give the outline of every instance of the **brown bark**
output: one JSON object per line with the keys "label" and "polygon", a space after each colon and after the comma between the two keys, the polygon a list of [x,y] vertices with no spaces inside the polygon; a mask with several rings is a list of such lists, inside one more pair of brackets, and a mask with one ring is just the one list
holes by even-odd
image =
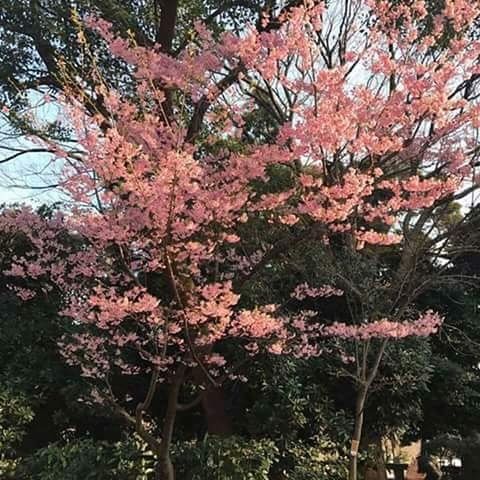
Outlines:
{"label": "brown bark", "polygon": [[159,12],[159,19],[157,19],[156,35],[155,40],[161,47],[165,53],[171,53],[175,31],[178,8],[178,0],[156,0],[155,3],[156,11]]}
{"label": "brown bark", "polygon": [[171,460],[169,455],[167,458],[158,461],[156,468],[155,475],[155,480],[175,480],[175,473],[172,461]]}
{"label": "brown bark", "polygon": [[[201,368],[198,366],[192,370],[192,378],[197,386],[202,386],[204,389],[200,397],[200,404],[203,411],[208,433],[213,435],[226,436],[231,435],[233,431],[232,421],[226,410],[226,403],[225,392],[222,384],[213,385],[209,379],[205,375]],[[208,354],[213,350],[211,345],[201,354]],[[194,405],[198,404],[194,401]]]}
{"label": "brown bark", "polygon": [[208,388],[202,397],[202,402],[201,402],[207,425],[207,430],[209,434],[221,436],[227,436],[233,434],[233,428],[231,419],[226,410],[226,405],[225,392],[221,386],[216,388],[214,387]]}
{"label": "brown bark", "polygon": [[161,445],[157,455],[158,458],[156,470],[156,480],[175,480],[175,473],[173,463],[172,464],[170,453],[177,410],[180,389],[183,382],[186,369],[186,366],[180,366],[174,377],[169,391],[167,407],[163,424]]}

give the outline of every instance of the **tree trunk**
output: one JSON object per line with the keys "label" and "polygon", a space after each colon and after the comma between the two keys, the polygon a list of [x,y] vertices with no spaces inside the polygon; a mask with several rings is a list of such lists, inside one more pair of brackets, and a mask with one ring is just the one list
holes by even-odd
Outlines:
{"label": "tree trunk", "polygon": [[[227,412],[227,407],[226,403],[225,392],[223,385],[213,386],[202,370],[198,365],[193,370],[192,375],[194,380],[198,386],[204,386],[204,391],[201,400],[201,405],[205,419],[207,434],[222,436],[227,436],[233,434],[233,428],[232,421]],[[202,352],[206,355],[211,354],[212,350],[211,344]]]}
{"label": "tree trunk", "polygon": [[173,40],[175,35],[175,30],[177,21],[178,7],[178,0],[170,0],[163,2],[157,0],[155,3],[157,14],[160,13],[160,19],[157,18],[156,33],[155,41],[160,45],[163,52],[167,53],[171,53]]}
{"label": "tree trunk", "polygon": [[355,413],[354,431],[352,437],[349,468],[349,480],[357,480],[358,472],[358,449],[362,434],[364,415],[364,411],[367,389],[365,385],[361,385],[357,393]]}
{"label": "tree trunk", "polygon": [[170,452],[176,416],[180,389],[183,382],[186,369],[186,366],[180,366],[177,372],[170,387],[167,406],[162,433],[162,438],[161,445],[157,454],[158,461],[156,468],[156,480],[175,480],[175,473],[173,464],[171,460]]}
{"label": "tree trunk", "polygon": [[168,453],[166,457],[158,461],[156,468],[155,476],[155,480],[175,480],[175,476],[174,467],[169,454]]}
{"label": "tree trunk", "polygon": [[207,389],[207,390],[202,397],[202,406],[204,413],[207,426],[207,430],[209,434],[221,436],[227,436],[232,434],[233,430],[231,419],[226,410],[225,392],[221,386],[217,388],[212,387]]}

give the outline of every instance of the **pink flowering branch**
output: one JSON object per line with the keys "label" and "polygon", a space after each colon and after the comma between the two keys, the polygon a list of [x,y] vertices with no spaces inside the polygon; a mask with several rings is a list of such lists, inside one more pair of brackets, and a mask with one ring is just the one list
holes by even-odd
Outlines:
{"label": "pink flowering branch", "polygon": [[393,339],[400,339],[412,336],[417,336],[426,337],[436,333],[443,322],[443,318],[439,314],[429,310],[412,321],[408,321],[398,322],[385,319],[367,323],[363,325],[349,325],[341,323],[335,323],[331,325],[323,327],[322,334],[326,336],[347,339],[360,340],[362,341],[370,338]]}

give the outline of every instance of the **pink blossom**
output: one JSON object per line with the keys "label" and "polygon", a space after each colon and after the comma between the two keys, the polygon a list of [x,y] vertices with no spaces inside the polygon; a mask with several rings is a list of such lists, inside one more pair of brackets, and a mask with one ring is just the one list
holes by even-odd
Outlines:
{"label": "pink blossom", "polygon": [[292,293],[290,297],[300,300],[310,297],[314,298],[317,297],[322,297],[339,296],[343,295],[343,291],[334,287],[330,285],[324,285],[317,288],[309,286],[307,282],[302,284],[298,285]]}
{"label": "pink blossom", "polygon": [[415,320],[402,322],[383,319],[359,325],[349,325],[341,323],[335,323],[329,326],[324,326],[321,333],[325,336],[333,336],[348,339],[354,339],[365,340],[369,338],[386,338],[399,339],[411,336],[428,336],[437,332],[444,320],[438,313],[428,310],[422,314]]}

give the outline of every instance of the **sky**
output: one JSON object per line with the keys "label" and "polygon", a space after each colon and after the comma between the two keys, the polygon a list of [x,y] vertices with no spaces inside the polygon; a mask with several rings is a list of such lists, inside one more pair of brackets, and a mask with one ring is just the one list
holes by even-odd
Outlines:
{"label": "sky", "polygon": [[[52,162],[52,155],[43,153],[31,153],[23,154],[15,159],[1,164],[1,160],[17,152],[9,149],[21,150],[41,147],[24,138],[14,135],[6,117],[3,113],[0,117],[0,203],[14,203],[18,202],[39,205],[46,203],[51,203],[59,200],[59,193],[53,189],[39,189],[38,187],[56,183],[58,168],[58,162]],[[28,98],[32,106],[31,112],[36,122],[52,122],[58,119],[61,112],[59,105],[51,102],[47,103],[39,93],[31,93]]]}
{"label": "sky", "polygon": [[[41,189],[35,188],[46,184],[44,183],[49,179],[54,180],[54,174],[49,172],[51,158],[45,154],[37,153],[28,153],[16,159],[0,165],[0,204],[5,203],[10,203],[25,202],[33,204],[51,203],[58,200],[59,196],[55,189]],[[0,146],[7,144],[9,147],[15,144],[15,148],[30,148],[29,144],[24,138],[17,142],[2,142],[0,139]],[[0,152],[0,158],[5,157],[5,152]]]}

